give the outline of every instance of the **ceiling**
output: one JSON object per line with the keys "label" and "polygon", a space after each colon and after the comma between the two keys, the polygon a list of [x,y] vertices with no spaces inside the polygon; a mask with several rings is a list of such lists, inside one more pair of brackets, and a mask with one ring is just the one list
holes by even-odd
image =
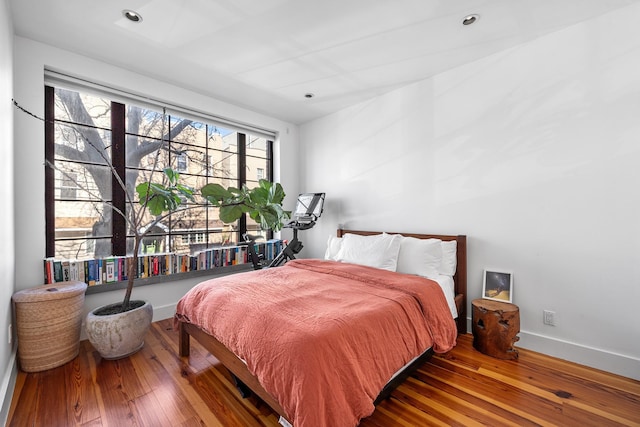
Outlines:
{"label": "ceiling", "polygon": [[[93,58],[294,123],[300,124],[405,85],[635,2],[640,0],[291,0],[10,0],[16,35],[42,42]],[[143,21],[135,24],[123,18],[122,9],[130,9],[142,14]],[[473,25],[463,26],[461,22],[467,14],[477,14],[481,17]]]}

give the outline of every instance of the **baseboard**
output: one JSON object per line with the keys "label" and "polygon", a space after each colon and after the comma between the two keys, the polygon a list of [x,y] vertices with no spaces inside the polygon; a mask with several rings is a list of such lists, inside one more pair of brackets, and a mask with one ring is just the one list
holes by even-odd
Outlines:
{"label": "baseboard", "polygon": [[177,303],[172,303],[174,304],[169,304],[158,307],[154,306],[153,311],[153,321],[157,321],[172,318],[174,317],[176,310]]}
{"label": "baseboard", "polygon": [[[520,347],[561,359],[569,361],[636,380],[640,380],[640,359],[633,357],[612,352],[604,349],[596,348],[522,330],[519,334],[520,339],[515,346]],[[467,318],[468,332],[471,333],[472,329],[471,319]]]}
{"label": "baseboard", "polygon": [[2,405],[0,409],[0,425],[7,425],[8,417],[18,372],[17,359],[17,350],[15,345],[6,368],[4,377],[0,386],[0,394],[4,396],[2,400]]}

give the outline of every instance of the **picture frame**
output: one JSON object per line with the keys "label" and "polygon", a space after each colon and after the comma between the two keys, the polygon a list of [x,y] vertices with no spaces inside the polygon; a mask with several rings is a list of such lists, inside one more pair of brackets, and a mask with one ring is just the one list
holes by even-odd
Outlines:
{"label": "picture frame", "polygon": [[512,303],[513,297],[513,273],[510,271],[495,269],[484,269],[483,280],[483,289],[482,298],[502,302]]}

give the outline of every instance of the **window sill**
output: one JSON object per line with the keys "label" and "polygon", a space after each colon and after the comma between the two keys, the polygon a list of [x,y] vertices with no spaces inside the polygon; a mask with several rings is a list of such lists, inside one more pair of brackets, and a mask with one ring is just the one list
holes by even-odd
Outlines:
{"label": "window sill", "polygon": [[[199,270],[187,272],[136,279],[134,283],[134,287],[146,286],[161,283],[167,283],[180,280],[197,277],[205,277],[210,278],[221,277],[229,275],[253,270],[251,263],[238,265],[222,267],[206,270]],[[91,286],[87,287],[86,294],[88,295],[117,290],[126,289],[127,285],[127,281],[119,281],[110,283]]]}

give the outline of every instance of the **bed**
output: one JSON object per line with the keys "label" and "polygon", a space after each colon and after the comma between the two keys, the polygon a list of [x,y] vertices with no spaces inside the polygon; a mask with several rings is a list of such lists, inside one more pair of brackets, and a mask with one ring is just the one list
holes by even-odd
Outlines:
{"label": "bed", "polygon": [[[446,352],[455,344],[455,334],[466,333],[466,236],[339,230],[334,240],[330,239],[325,260],[293,260],[282,267],[250,272],[203,282],[192,289],[178,303],[175,320],[179,333],[179,353],[183,358],[189,355],[190,337],[196,339],[235,376],[243,387],[247,387],[281,416],[281,424],[297,427],[331,425],[353,426],[373,412],[375,406],[435,352]],[[411,274],[402,274],[400,259],[391,268],[361,264],[360,259],[349,262],[349,249],[362,240],[381,242],[392,250],[401,238],[407,255],[422,256],[419,247],[434,246],[434,239],[454,247],[451,298],[445,296],[441,283]],[[334,242],[342,245],[337,254],[338,261],[329,253]],[[301,332],[297,329],[308,324],[310,329]],[[372,257],[381,252],[377,248]]]}

